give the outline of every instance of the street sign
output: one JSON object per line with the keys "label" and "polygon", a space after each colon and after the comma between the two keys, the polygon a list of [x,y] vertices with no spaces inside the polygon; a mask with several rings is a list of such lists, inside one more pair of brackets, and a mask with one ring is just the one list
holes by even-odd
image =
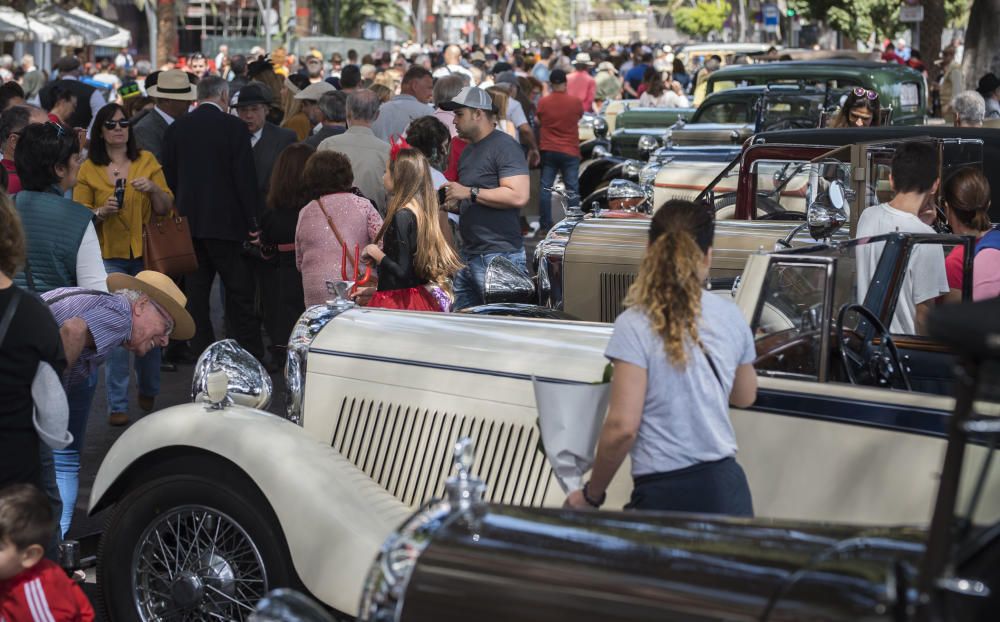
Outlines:
{"label": "street sign", "polygon": [[918,23],[924,21],[924,7],[921,5],[917,5],[911,6],[908,5],[900,7],[899,16],[899,21],[906,23]]}
{"label": "street sign", "polygon": [[771,3],[762,5],[762,9],[764,28],[766,32],[777,32],[780,20],[780,16],[777,5]]}

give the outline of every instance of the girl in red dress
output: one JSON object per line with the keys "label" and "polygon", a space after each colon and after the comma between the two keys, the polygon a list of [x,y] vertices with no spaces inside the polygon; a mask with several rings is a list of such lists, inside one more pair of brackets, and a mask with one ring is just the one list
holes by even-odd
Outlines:
{"label": "girl in red dress", "polygon": [[374,242],[365,247],[364,256],[378,266],[378,287],[367,306],[426,311],[449,311],[451,303],[451,278],[462,266],[458,256],[448,242],[440,226],[440,211],[437,196],[433,189],[429,163],[421,153],[402,141],[393,144],[383,182],[391,195],[384,223]]}

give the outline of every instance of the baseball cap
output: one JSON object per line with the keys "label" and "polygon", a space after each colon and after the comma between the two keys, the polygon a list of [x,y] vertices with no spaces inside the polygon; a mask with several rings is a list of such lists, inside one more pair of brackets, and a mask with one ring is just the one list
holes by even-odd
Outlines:
{"label": "baseball cap", "polygon": [[456,97],[450,101],[441,103],[440,108],[446,111],[452,111],[462,108],[472,108],[491,111],[493,110],[493,103],[491,98],[487,92],[474,86],[463,87]]}
{"label": "baseball cap", "polygon": [[494,84],[508,84],[516,86],[520,86],[517,77],[513,71],[504,71],[497,75],[494,79]]}
{"label": "baseball cap", "polygon": [[550,84],[565,84],[567,81],[567,75],[565,71],[561,69],[555,69],[550,72],[549,80]]}
{"label": "baseball cap", "polygon": [[328,92],[336,90],[333,85],[325,81],[321,81],[316,83],[311,84],[293,96],[295,100],[301,100],[318,101],[322,95]]}

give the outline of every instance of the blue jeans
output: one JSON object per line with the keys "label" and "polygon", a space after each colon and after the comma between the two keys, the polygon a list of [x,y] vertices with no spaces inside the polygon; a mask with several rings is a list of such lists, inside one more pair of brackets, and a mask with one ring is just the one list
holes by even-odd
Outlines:
{"label": "blue jeans", "polygon": [[78,496],[80,461],[80,455],[84,442],[87,421],[98,381],[98,376],[96,371],[87,378],[68,387],[67,392],[69,411],[69,423],[68,428],[73,437],[73,442],[63,450],[53,450],[56,479],[62,503],[62,514],[59,521],[63,537],[69,529]]}
{"label": "blue jeans", "polygon": [[522,249],[517,251],[474,255],[463,253],[462,259],[466,266],[455,275],[454,284],[455,302],[452,310],[457,311],[466,308],[484,304],[484,285],[487,266],[494,256],[502,255],[527,273],[525,251]]}
{"label": "blue jeans", "polygon": [[541,167],[539,215],[539,224],[541,228],[551,228],[553,224],[551,204],[551,189],[555,181],[557,173],[561,174],[566,189],[567,207],[576,207],[580,205],[579,186],[579,172],[580,158],[559,152],[549,151],[541,151]]}
{"label": "blue jeans", "polygon": [[[53,450],[43,442],[39,440],[39,451],[42,489],[49,501],[53,516],[62,517],[62,509],[61,492],[57,484],[55,470]],[[59,545],[61,541],[62,530],[61,525],[53,529],[52,538],[46,548],[45,556],[52,561],[59,562]]]}
{"label": "blue jeans", "polygon": [[[109,412],[128,412],[128,390],[131,377],[130,368],[130,353],[123,347],[119,346],[113,352],[105,369],[105,377]],[[135,357],[135,369],[138,386],[138,393],[143,396],[155,397],[159,393],[160,381],[161,347],[154,347],[146,355]],[[142,257],[134,259],[105,259],[104,262],[107,273],[123,273],[134,276],[145,269]]]}

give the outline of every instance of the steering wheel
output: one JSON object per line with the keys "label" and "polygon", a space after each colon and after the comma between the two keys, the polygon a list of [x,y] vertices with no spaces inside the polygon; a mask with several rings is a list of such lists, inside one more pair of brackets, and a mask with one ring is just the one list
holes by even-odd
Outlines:
{"label": "steering wheel", "polygon": [[817,127],[818,121],[808,117],[788,117],[775,122],[765,127],[763,131],[772,131],[790,129],[811,129]]}
{"label": "steering wheel", "polygon": [[[909,377],[901,361],[899,353],[890,333],[875,314],[866,307],[857,303],[847,303],[839,309],[835,331],[841,360],[850,383],[859,385],[858,372],[864,372],[879,385],[892,385],[893,376],[898,376],[907,391],[913,391]],[[880,340],[880,344],[875,348],[873,339],[864,341],[858,353],[847,348],[847,339],[844,335],[844,323],[847,314],[854,310],[872,325]],[[870,357],[865,361],[865,352],[871,351]]]}

